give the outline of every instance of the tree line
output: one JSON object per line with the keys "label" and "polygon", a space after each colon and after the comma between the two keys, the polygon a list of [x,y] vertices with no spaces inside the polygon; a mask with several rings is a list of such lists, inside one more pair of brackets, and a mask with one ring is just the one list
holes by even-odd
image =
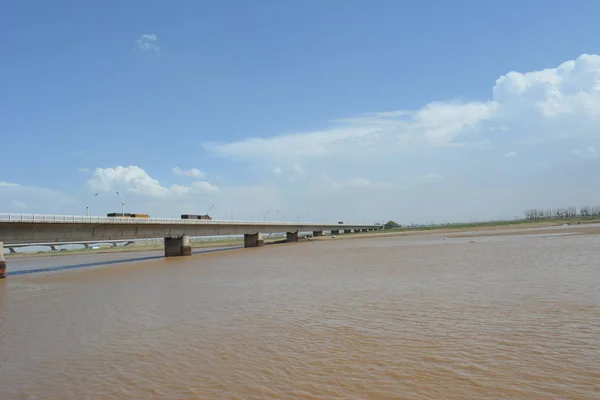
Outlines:
{"label": "tree line", "polygon": [[525,219],[530,221],[554,219],[569,219],[581,217],[600,217],[600,206],[581,206],[578,213],[577,207],[571,206],[572,207],[549,209],[531,209],[525,210]]}

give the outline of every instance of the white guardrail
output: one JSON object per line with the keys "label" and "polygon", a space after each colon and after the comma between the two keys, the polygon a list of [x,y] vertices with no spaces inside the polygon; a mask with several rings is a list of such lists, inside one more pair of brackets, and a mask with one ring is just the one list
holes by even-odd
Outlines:
{"label": "white guardrail", "polygon": [[164,218],[143,218],[121,217],[81,216],[58,215],[52,214],[36,214],[14,213],[0,213],[0,222],[12,222],[69,223],[100,223],[123,224],[172,224],[217,225],[279,225],[296,226],[300,225],[305,226],[338,226],[342,227],[349,226],[373,227],[376,225],[370,224],[349,224],[302,222],[255,221],[212,220]]}

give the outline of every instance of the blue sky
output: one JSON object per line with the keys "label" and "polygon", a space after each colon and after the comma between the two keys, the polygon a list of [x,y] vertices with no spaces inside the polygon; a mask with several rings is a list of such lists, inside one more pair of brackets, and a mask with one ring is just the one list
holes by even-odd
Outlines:
{"label": "blue sky", "polygon": [[[331,1],[224,1],[220,2],[112,1],[95,2],[65,1],[27,3],[6,0],[0,13],[0,80],[0,134],[4,145],[0,165],[0,212],[82,214],[87,203],[96,215],[114,210],[120,204],[113,191],[126,193],[128,208],[166,216],[205,211],[213,202],[216,217],[260,218],[269,209],[280,209],[297,218],[396,219],[402,222],[510,217],[528,207],[580,205],[595,201],[600,192],[584,184],[593,177],[597,161],[600,92],[597,29],[598,2],[372,1]],[[548,69],[554,73],[527,74]]]}

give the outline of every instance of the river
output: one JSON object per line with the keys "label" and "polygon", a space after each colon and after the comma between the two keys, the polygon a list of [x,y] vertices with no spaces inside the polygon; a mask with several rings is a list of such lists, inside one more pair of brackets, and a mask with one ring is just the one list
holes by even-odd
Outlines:
{"label": "river", "polygon": [[167,259],[139,253],[133,262],[96,266],[99,260],[119,261],[117,254],[81,256],[76,263],[94,266],[61,270],[69,258],[53,257],[16,262],[23,271],[44,267],[37,273],[11,275],[0,283],[0,399],[14,399],[562,399],[600,399],[600,235],[478,238],[447,238],[431,235],[420,237],[390,237],[320,241],[217,252]]}

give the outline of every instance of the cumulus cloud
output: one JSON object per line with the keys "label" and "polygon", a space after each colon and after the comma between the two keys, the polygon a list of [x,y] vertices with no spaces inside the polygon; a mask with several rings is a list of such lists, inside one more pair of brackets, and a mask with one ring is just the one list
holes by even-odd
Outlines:
{"label": "cumulus cloud", "polygon": [[178,167],[174,167],[172,170],[173,174],[186,176],[194,178],[203,178],[206,174],[198,169],[194,168],[193,168],[186,170],[181,169]]}
{"label": "cumulus cloud", "polygon": [[151,177],[146,171],[139,167],[131,165],[132,166],[119,166],[112,168],[97,168],[94,172],[91,179],[87,183],[89,188],[95,192],[103,192],[122,191],[152,197],[156,197],[181,196],[196,193],[201,193],[218,191],[218,187],[205,181],[195,181],[188,186],[178,185],[172,185],[168,187],[162,186],[159,181]]}
{"label": "cumulus cloud", "polygon": [[135,40],[136,45],[143,51],[148,52],[153,52],[159,55],[160,51],[160,47],[158,43],[158,38],[156,34],[153,33],[149,34],[142,34],[139,38]]}

